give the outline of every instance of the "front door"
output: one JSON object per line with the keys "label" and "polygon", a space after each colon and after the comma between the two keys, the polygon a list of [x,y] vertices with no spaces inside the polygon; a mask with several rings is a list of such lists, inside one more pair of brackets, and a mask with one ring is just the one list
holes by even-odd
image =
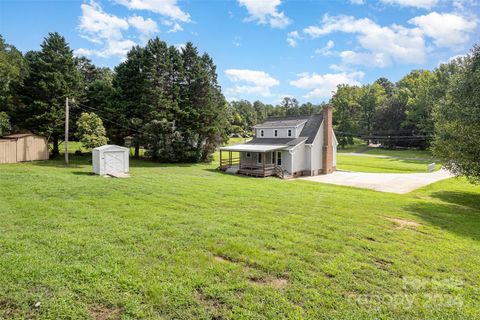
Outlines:
{"label": "front door", "polygon": [[282,153],[281,151],[277,151],[276,154],[276,164],[279,166],[283,165],[282,164]]}

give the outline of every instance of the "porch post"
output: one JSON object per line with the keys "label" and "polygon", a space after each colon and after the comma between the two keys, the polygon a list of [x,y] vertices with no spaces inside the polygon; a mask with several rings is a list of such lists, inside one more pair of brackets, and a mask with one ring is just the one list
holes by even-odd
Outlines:
{"label": "porch post", "polygon": [[262,155],[263,171],[265,175],[265,168],[266,156],[266,152],[263,152]]}
{"label": "porch post", "polygon": [[232,151],[229,151],[229,167],[232,167]]}
{"label": "porch post", "polygon": [[222,150],[220,150],[220,169],[222,169]]}

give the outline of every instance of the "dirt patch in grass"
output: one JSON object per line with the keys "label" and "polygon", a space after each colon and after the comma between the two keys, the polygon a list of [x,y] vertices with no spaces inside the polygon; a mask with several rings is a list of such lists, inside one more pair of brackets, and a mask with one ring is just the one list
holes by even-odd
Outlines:
{"label": "dirt patch in grass", "polygon": [[249,279],[253,284],[263,286],[269,286],[277,289],[281,289],[285,288],[288,284],[288,280],[289,279],[270,276],[266,277],[250,277]]}
{"label": "dirt patch in grass", "polygon": [[93,319],[98,320],[113,320],[120,319],[121,313],[122,313],[122,309],[117,307],[101,305],[94,305],[89,308],[89,314]]}
{"label": "dirt patch in grass", "polygon": [[220,313],[220,310],[223,306],[223,302],[218,299],[214,297],[209,296],[204,293],[200,291],[196,291],[194,295],[195,300],[204,307],[205,311],[210,315],[211,319],[215,319],[218,320],[222,319],[222,317]]}
{"label": "dirt patch in grass", "polygon": [[419,227],[420,225],[419,223],[412,221],[396,218],[387,218],[387,220],[391,221],[397,224],[397,229],[402,229],[407,227],[414,228]]}
{"label": "dirt patch in grass", "polygon": [[0,299],[0,319],[7,319],[20,318],[29,319],[33,318],[31,312],[25,313],[22,310],[21,306],[10,300],[6,299]]}
{"label": "dirt patch in grass", "polygon": [[230,259],[230,258],[220,255],[214,255],[214,260],[219,262],[226,263],[230,263],[235,262]]}
{"label": "dirt patch in grass", "polygon": [[389,268],[393,263],[394,262],[388,261],[380,258],[376,258],[374,263],[377,268],[382,270],[387,271]]}

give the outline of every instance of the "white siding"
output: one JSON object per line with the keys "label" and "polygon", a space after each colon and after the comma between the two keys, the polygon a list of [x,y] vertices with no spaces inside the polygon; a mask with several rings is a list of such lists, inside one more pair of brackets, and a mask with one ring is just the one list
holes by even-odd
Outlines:
{"label": "white siding", "polygon": [[337,150],[338,142],[336,138],[335,134],[334,132],[332,137],[333,143],[333,166],[336,167],[337,159]]}
{"label": "white siding", "polygon": [[[297,138],[302,130],[298,130],[298,128],[294,127],[286,127],[284,128],[274,128],[256,129],[256,137],[259,138]],[[292,130],[291,135],[292,136],[288,136],[288,130]],[[277,136],[275,136],[275,130],[277,130]],[[262,130],[264,134],[262,137],[261,132]],[[303,124],[302,126],[298,126],[303,128]]]}
{"label": "white siding", "polygon": [[292,171],[291,173],[308,170],[307,163],[307,154],[309,154],[308,148],[305,146],[305,142],[302,142],[302,143],[298,145],[293,149],[292,150],[293,153],[292,158],[293,158],[292,165]]}
{"label": "white siding", "polygon": [[282,150],[282,163],[281,167],[289,173],[293,173],[292,168],[292,156],[288,150]]}
{"label": "white siding", "polygon": [[310,166],[307,170],[313,171],[317,170],[322,169],[323,165],[322,163],[323,145],[323,128],[324,124],[323,121],[313,142],[311,149],[310,159]]}

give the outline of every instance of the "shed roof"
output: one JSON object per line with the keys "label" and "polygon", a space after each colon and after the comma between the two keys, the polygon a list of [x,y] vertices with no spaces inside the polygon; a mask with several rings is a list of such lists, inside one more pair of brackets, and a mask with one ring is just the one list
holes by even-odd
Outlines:
{"label": "shed roof", "polygon": [[92,149],[98,151],[114,150],[129,151],[129,149],[128,148],[116,145],[105,145]]}
{"label": "shed roof", "polygon": [[13,134],[1,137],[3,138],[1,139],[18,139],[30,136],[31,136],[35,135],[31,133],[21,133],[17,134]]}

